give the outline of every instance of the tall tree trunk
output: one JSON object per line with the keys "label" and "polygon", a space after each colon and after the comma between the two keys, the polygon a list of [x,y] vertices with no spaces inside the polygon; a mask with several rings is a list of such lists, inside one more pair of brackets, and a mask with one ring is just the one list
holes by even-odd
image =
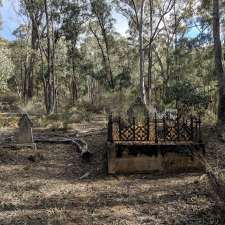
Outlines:
{"label": "tall tree trunk", "polygon": [[[147,101],[149,105],[151,102],[152,83],[152,75],[153,57],[152,42],[152,40],[149,45],[148,54],[148,74],[147,91]],[[149,16],[150,22],[149,20],[150,26],[150,40],[152,39],[153,27],[153,0],[149,0],[150,14],[150,18]]]}
{"label": "tall tree trunk", "polygon": [[47,36],[47,72],[45,90],[46,108],[47,114],[51,114],[55,112],[55,107],[56,103],[55,94],[56,94],[54,76],[54,56],[53,41],[51,37],[50,26],[50,19],[48,9],[48,5],[47,0],[44,1],[45,7],[46,24]]}
{"label": "tall tree trunk", "polygon": [[73,71],[71,86],[72,101],[73,106],[75,104],[78,98],[77,82],[75,75],[73,74],[75,74]]}
{"label": "tall tree trunk", "polygon": [[28,60],[28,63],[26,73],[27,84],[26,91],[25,102],[32,99],[33,95],[34,87],[34,68],[36,57],[36,53],[38,49],[39,41],[39,35],[38,31],[42,17],[43,14],[42,14],[40,9],[36,8],[38,9],[35,8],[35,3],[34,1],[26,0],[21,1],[25,4],[28,15],[31,22],[31,50],[32,50]]}
{"label": "tall tree trunk", "polygon": [[218,79],[219,89],[219,94],[218,113],[218,123],[222,125],[223,124],[225,123],[225,81],[224,70],[222,62],[222,51],[221,47],[220,30],[220,24],[219,5],[219,0],[213,0],[213,34],[214,42],[215,62],[215,71]]}
{"label": "tall tree trunk", "polygon": [[72,102],[73,106],[76,102],[78,98],[78,97],[77,82],[75,72],[73,72],[71,86]]}
{"label": "tall tree trunk", "polygon": [[29,65],[27,76],[28,80],[27,95],[27,99],[30,100],[32,99],[33,95],[33,87],[34,71],[34,67],[36,56],[36,52],[38,49],[38,32],[36,23],[35,18],[32,17],[32,21],[31,19],[32,25],[31,43],[31,47],[32,51],[30,56]]}
{"label": "tall tree trunk", "polygon": [[90,30],[95,37],[99,47],[101,51],[103,63],[105,71],[108,84],[111,89],[115,88],[114,87],[114,84],[113,79],[111,67],[108,66],[110,65],[109,62],[110,62],[109,57],[107,57],[106,53],[105,55],[104,49],[99,38],[97,34],[92,28],[90,25]]}
{"label": "tall tree trunk", "polygon": [[26,104],[27,100],[27,82],[28,84],[27,80],[28,82],[27,75],[27,71],[26,64],[23,64],[21,61],[21,74],[23,71],[23,66],[24,68],[24,72],[23,87],[23,103]]}
{"label": "tall tree trunk", "polygon": [[114,83],[112,71],[110,58],[109,49],[109,45],[107,35],[105,30],[103,27],[102,31],[105,44],[106,50],[107,66],[108,74],[109,74],[108,76],[110,80],[110,85],[113,90],[114,88]]}
{"label": "tall tree trunk", "polygon": [[78,86],[77,81],[76,73],[75,58],[75,48],[76,42],[74,43],[72,43],[72,80],[71,84],[72,104],[74,105],[78,98],[78,89],[77,84]]}
{"label": "tall tree trunk", "polygon": [[140,19],[138,26],[139,30],[139,46],[140,60],[139,64],[140,74],[140,97],[143,103],[146,104],[146,97],[145,88],[144,71],[144,56],[143,39],[143,24],[144,10],[145,0],[142,0],[141,6],[141,10]]}

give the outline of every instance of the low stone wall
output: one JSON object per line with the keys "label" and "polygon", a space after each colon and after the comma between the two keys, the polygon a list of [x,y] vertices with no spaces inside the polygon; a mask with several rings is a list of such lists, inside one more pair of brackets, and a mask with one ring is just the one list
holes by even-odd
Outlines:
{"label": "low stone wall", "polygon": [[172,173],[201,171],[205,171],[205,166],[200,160],[197,155],[199,154],[204,155],[204,145],[154,145],[132,146],[128,146],[117,144],[111,144],[108,151],[108,174],[123,173]]}

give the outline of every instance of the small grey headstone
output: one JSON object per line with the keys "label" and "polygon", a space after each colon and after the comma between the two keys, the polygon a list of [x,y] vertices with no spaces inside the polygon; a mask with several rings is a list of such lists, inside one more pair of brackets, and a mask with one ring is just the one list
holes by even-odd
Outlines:
{"label": "small grey headstone", "polygon": [[33,138],[32,127],[33,125],[27,114],[23,114],[18,123],[18,129],[15,135],[16,144],[33,144]]}
{"label": "small grey headstone", "polygon": [[142,101],[140,97],[137,97],[135,100],[130,106],[127,112],[128,118],[130,122],[131,122],[133,118],[137,119],[139,121],[145,120],[145,118],[149,115],[149,111],[147,107]]}

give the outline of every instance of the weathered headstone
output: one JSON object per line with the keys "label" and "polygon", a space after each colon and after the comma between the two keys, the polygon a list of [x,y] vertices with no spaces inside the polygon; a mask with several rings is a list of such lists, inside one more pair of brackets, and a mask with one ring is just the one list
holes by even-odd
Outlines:
{"label": "weathered headstone", "polygon": [[15,135],[16,144],[32,144],[34,143],[33,138],[32,127],[33,125],[27,114],[23,114],[18,123],[18,129]]}
{"label": "weathered headstone", "polygon": [[145,120],[145,118],[149,115],[149,111],[145,104],[142,101],[140,97],[137,97],[135,100],[130,106],[127,112],[128,117],[129,121],[132,121],[133,117],[134,118],[140,121]]}

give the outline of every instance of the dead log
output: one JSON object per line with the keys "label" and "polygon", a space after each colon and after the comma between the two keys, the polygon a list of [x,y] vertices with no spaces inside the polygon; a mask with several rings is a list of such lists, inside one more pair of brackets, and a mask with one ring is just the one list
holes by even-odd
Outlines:
{"label": "dead log", "polygon": [[36,145],[34,144],[19,144],[11,143],[7,144],[9,143],[3,144],[5,143],[1,144],[1,148],[4,149],[16,150],[20,150],[25,148],[26,149],[32,149],[36,150]]}
{"label": "dead log", "polygon": [[81,154],[82,159],[85,161],[90,161],[93,155],[93,153],[89,151],[88,146],[88,145],[84,140],[76,138],[75,139],[65,138],[61,138],[53,139],[55,138],[49,139],[42,139],[38,138],[40,139],[35,139],[35,143],[39,143],[56,144],[69,144],[75,147],[76,151],[80,154]]}
{"label": "dead log", "polygon": [[43,138],[45,139],[41,138],[36,138],[34,139],[35,143],[53,144],[71,144],[71,140],[69,139],[64,139],[66,138],[61,139],[57,138],[58,139],[50,138],[49,139]]}
{"label": "dead log", "polygon": [[85,174],[80,177],[80,181],[81,180],[89,178],[90,174],[91,176],[90,172],[86,172]]}
{"label": "dead log", "polygon": [[77,139],[72,139],[72,143],[75,147],[76,145],[77,150],[81,155],[82,159],[86,161],[90,161],[91,157],[92,159],[93,153],[91,153],[88,149],[88,145],[84,140],[80,139],[75,138]]}

